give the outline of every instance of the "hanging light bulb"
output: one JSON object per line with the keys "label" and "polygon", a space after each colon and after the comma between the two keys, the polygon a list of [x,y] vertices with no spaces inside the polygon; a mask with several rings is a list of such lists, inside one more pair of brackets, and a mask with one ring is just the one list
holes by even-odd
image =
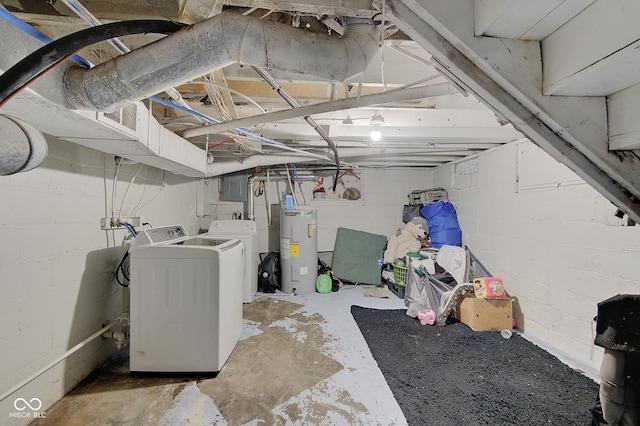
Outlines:
{"label": "hanging light bulb", "polygon": [[377,126],[374,126],[371,131],[370,134],[370,139],[375,142],[380,141],[380,140],[382,136],[381,132]]}
{"label": "hanging light bulb", "polygon": [[384,125],[384,118],[380,115],[382,114],[378,113],[372,119],[370,123],[371,128],[370,137],[372,141],[376,142],[380,140],[382,136],[380,129],[380,126]]}

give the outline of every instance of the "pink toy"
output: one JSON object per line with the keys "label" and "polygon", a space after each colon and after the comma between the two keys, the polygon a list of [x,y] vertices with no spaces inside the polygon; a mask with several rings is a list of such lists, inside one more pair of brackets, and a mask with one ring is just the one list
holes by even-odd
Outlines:
{"label": "pink toy", "polygon": [[433,325],[435,322],[437,318],[436,312],[430,309],[424,309],[426,310],[422,310],[417,313],[417,317],[420,321],[422,325]]}

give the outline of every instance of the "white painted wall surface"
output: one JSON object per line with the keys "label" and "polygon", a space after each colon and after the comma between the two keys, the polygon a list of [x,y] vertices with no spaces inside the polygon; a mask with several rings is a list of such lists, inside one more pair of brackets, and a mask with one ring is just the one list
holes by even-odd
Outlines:
{"label": "white painted wall surface", "polygon": [[[49,157],[42,166],[29,172],[0,178],[0,286],[1,290],[0,307],[0,394],[30,375],[100,328],[102,323],[113,318],[121,312],[123,290],[112,277],[122,253],[121,244],[126,231],[115,231],[116,248],[111,234],[99,229],[99,219],[110,210],[114,160],[112,156],[66,142],[49,139]],[[179,223],[185,225],[189,233],[197,232],[202,220],[196,217],[196,181],[167,174],[163,189],[163,171],[144,167],[130,190],[124,208],[124,214],[130,214],[139,201],[138,213],[155,226]],[[40,398],[43,404],[41,412],[65,394],[116,349],[114,342],[97,339],[0,403],[0,424],[26,424],[34,418],[17,420],[10,417],[16,398]],[[120,170],[116,204],[118,211],[126,188],[139,165],[123,165]]]}
{"label": "white painted wall surface", "polygon": [[[413,190],[432,187],[423,169],[363,169],[357,172],[362,181],[363,195],[360,200],[329,199],[321,200],[312,199],[313,182],[303,182],[303,190],[308,204],[318,210],[318,251],[333,251],[338,227],[349,228],[390,237],[402,224],[402,206],[408,202],[407,195]],[[268,228],[266,194],[255,199],[255,212],[258,231],[259,252],[268,252]],[[283,181],[276,184],[271,182],[271,203],[278,203],[278,194],[285,190]],[[342,193],[345,189],[338,184],[337,192]],[[302,204],[302,199],[296,191],[299,204]],[[328,192],[332,189],[325,185]]]}
{"label": "white painted wall surface", "polygon": [[[464,242],[493,274],[503,278],[508,293],[516,299],[514,314],[520,328],[535,341],[544,342],[555,355],[568,358],[587,369],[599,370],[602,350],[593,345],[593,319],[597,312],[597,303],[614,295],[640,292],[640,227],[616,226],[620,221],[612,216],[615,207],[571,172],[531,143],[520,144],[512,143],[482,154],[457,166],[457,171],[474,170],[478,173],[456,174],[453,165],[442,166],[432,171],[434,185],[448,188],[450,198],[456,207]],[[518,171],[521,178],[520,184],[515,183]]]}

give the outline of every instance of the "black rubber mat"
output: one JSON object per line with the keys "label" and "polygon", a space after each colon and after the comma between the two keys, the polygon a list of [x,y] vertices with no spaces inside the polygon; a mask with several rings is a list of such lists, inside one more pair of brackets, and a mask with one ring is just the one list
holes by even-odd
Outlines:
{"label": "black rubber mat", "polygon": [[475,332],[462,323],[454,323],[442,327],[422,326],[419,321],[406,315],[404,310],[379,310],[352,306],[351,311],[370,349],[405,416],[409,425],[589,425],[591,417],[589,410],[597,395],[598,385],[592,380],[562,363],[557,358],[514,333],[510,339],[504,339],[499,332]]}

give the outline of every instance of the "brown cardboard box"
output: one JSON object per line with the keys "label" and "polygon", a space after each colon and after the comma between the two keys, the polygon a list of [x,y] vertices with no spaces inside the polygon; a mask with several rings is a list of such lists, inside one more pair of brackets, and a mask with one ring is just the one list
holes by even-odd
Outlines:
{"label": "brown cardboard box", "polygon": [[485,299],[470,297],[465,297],[458,300],[455,317],[475,331],[501,331],[507,329],[512,330],[512,299]]}

